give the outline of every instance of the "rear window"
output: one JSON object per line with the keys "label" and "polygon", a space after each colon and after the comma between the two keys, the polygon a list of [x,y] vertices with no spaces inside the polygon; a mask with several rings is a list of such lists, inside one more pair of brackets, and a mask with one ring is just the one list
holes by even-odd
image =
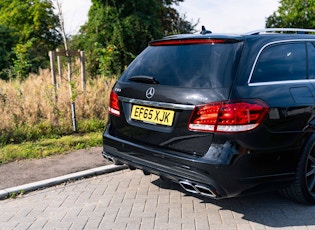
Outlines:
{"label": "rear window", "polygon": [[153,77],[162,85],[166,85],[182,87],[199,88],[211,88],[231,86],[239,59],[242,42],[236,43],[225,43],[203,44],[168,45],[166,46],[149,46],[134,60],[123,74],[120,80],[126,82],[131,77],[144,76]]}

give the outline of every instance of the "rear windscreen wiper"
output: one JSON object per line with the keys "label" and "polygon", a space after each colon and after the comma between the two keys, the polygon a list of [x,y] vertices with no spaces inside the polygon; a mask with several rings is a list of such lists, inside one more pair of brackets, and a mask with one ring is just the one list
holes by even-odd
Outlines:
{"label": "rear windscreen wiper", "polygon": [[159,81],[155,78],[151,76],[140,75],[138,76],[133,76],[128,79],[131,81],[143,83],[152,84],[159,84]]}

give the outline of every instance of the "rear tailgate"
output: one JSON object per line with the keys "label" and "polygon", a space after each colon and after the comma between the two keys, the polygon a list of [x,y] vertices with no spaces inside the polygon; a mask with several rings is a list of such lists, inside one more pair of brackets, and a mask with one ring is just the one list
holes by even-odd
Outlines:
{"label": "rear tailgate", "polygon": [[[202,104],[206,101],[220,101],[229,96],[229,88],[213,89],[194,89],[172,88],[165,86],[153,86],[136,83],[132,83],[132,87],[128,84],[120,84],[115,85],[114,90],[119,91],[122,96],[118,96],[120,108],[120,116],[110,115],[110,123],[109,134],[124,140],[143,145],[151,145],[178,151],[186,154],[201,155],[205,154],[210,147],[213,135],[212,133],[198,132],[193,132],[188,129],[188,124],[195,105]],[[146,95],[146,92],[153,88],[155,91],[154,100],[136,99],[134,98],[142,98],[141,95]],[[122,93],[129,90],[128,88],[134,88],[132,95]],[[138,84],[136,88],[134,84]]]}
{"label": "rear tailgate", "polygon": [[243,44],[241,38],[219,37],[208,37],[192,35],[184,38],[176,36],[153,42],[135,59],[123,74],[113,89],[111,101],[109,126],[108,131],[111,136],[142,145],[157,147],[164,149],[175,150],[183,154],[202,155],[206,153],[212,142],[213,134],[209,132],[189,131],[188,124],[195,106],[215,102],[228,100],[230,91],[234,80],[239,59]]}

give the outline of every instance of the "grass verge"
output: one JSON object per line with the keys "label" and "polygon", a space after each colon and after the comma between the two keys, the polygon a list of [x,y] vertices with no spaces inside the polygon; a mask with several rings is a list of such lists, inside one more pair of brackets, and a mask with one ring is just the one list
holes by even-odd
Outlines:
{"label": "grass verge", "polygon": [[90,132],[92,133],[76,134],[64,136],[57,138],[43,139],[33,142],[25,142],[18,144],[10,144],[3,146],[0,150],[0,165],[14,161],[26,159],[42,158],[53,155],[61,154],[65,154],[75,150],[88,148],[102,145],[102,132]]}

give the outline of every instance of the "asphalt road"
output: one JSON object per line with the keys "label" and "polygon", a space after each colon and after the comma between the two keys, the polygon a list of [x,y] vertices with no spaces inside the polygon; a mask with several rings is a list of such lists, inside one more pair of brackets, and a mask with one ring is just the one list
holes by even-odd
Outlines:
{"label": "asphalt road", "polygon": [[111,164],[111,162],[105,160],[101,153],[102,151],[102,147],[92,147],[94,148],[84,149],[78,150],[70,153],[51,156],[39,159],[22,160],[0,165],[0,189],[5,189],[34,182],[40,181],[45,179],[49,179],[70,174]]}

